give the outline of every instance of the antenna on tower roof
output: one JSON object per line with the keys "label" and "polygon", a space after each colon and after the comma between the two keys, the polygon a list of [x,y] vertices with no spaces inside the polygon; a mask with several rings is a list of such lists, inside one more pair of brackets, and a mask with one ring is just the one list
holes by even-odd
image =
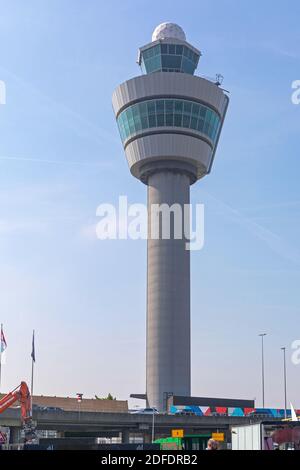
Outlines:
{"label": "antenna on tower roof", "polygon": [[217,75],[216,73],[216,82],[215,82],[217,86],[221,86],[223,82],[224,78],[224,76],[223,75],[218,73]]}

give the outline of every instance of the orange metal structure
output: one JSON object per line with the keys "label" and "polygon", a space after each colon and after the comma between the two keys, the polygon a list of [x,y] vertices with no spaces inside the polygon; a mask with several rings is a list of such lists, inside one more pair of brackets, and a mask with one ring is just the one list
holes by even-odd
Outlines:
{"label": "orange metal structure", "polygon": [[18,401],[21,406],[21,419],[23,424],[24,424],[31,419],[31,404],[30,393],[27,385],[23,380],[20,385],[11,392],[4,396],[0,401],[0,414],[10,407]]}

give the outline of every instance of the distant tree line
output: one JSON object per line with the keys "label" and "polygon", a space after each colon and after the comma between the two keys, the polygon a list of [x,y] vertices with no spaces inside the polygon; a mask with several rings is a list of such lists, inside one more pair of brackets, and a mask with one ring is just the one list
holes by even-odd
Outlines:
{"label": "distant tree line", "polygon": [[111,393],[107,393],[109,394],[105,397],[98,397],[96,394],[95,397],[98,401],[99,400],[116,400],[116,397],[113,397]]}

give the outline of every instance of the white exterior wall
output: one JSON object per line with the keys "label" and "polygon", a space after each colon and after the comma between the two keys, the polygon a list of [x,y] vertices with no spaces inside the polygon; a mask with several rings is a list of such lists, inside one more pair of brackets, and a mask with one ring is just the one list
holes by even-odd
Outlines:
{"label": "white exterior wall", "polygon": [[261,431],[261,424],[260,423],[256,424],[243,426],[232,427],[232,450],[262,450],[261,445],[262,440]]}

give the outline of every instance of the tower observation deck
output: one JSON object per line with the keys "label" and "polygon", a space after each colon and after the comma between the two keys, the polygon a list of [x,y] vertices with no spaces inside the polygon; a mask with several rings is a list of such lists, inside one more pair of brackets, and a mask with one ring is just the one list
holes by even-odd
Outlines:
{"label": "tower observation deck", "polygon": [[[184,31],[177,24],[163,23],[154,30],[151,43],[139,48],[138,61],[143,74],[127,81],[117,87],[113,94],[113,107],[131,174],[148,186],[148,215],[153,204],[179,204],[182,208],[190,202],[190,186],[210,172],[228,105],[228,97],[217,83],[194,75],[201,55],[200,51],[187,42]],[[186,248],[186,238],[153,239],[148,235],[147,249],[147,340],[146,363],[146,392],[148,404],[161,411],[165,410],[166,397],[171,394],[182,396],[191,396],[190,295],[190,252]],[[152,234],[154,221],[149,217],[148,234]]]}

